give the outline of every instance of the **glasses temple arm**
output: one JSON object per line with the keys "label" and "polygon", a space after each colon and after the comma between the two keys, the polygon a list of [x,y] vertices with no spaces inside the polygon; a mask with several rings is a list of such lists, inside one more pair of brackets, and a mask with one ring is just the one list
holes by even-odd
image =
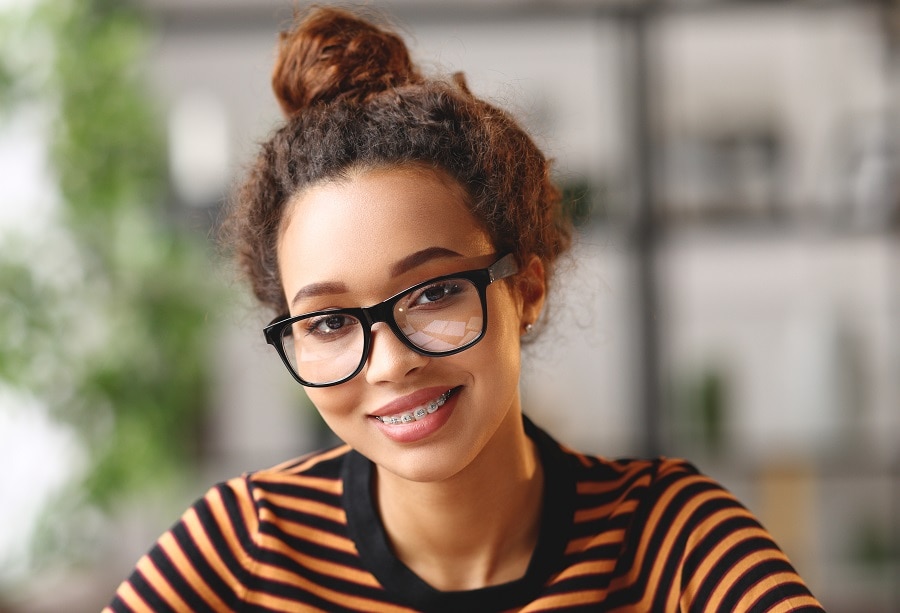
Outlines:
{"label": "glasses temple arm", "polygon": [[488,270],[490,277],[490,282],[493,283],[493,282],[510,276],[518,272],[518,268],[514,254],[509,253],[493,264]]}

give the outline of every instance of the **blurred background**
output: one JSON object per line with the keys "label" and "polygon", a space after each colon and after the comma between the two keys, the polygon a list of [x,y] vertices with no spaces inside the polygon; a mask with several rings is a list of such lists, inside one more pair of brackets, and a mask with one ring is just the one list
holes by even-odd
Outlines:
{"label": "blurred background", "polygon": [[[551,155],[579,227],[575,252],[562,263],[543,332],[527,350],[523,387],[527,412],[558,439],[585,452],[614,456],[661,454],[686,457],[730,488],[764,521],[828,611],[900,612],[900,18],[900,5],[891,1],[593,0],[395,1],[368,3],[400,28],[424,69],[441,73],[464,70],[474,91],[513,111]],[[280,116],[268,85],[277,32],[291,21],[289,0],[0,0],[0,461],[0,612],[98,611],[154,539],[213,482],[330,444],[329,433],[261,336],[269,314],[258,312],[217,251],[214,235],[226,195]]]}

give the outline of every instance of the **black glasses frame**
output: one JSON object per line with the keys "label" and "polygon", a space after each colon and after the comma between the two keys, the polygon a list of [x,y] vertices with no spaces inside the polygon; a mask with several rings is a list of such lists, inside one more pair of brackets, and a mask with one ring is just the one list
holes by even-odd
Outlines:
{"label": "black glasses frame", "polygon": [[[447,356],[461,352],[475,345],[484,337],[488,324],[486,294],[487,287],[495,281],[509,277],[518,272],[518,268],[514,255],[510,253],[501,257],[488,268],[465,271],[444,275],[424,281],[406,289],[377,304],[367,307],[322,310],[294,316],[278,316],[263,331],[267,343],[274,347],[282,361],[296,381],[305,387],[327,387],[341,384],[355,377],[362,369],[368,360],[371,347],[371,327],[378,322],[385,322],[403,344],[419,354],[431,357]],[[481,301],[483,320],[482,330],[477,337],[465,345],[446,351],[428,351],[417,346],[404,335],[394,318],[393,309],[397,302],[403,297],[420,288],[449,279],[465,279],[473,283],[477,290]],[[360,362],[354,371],[345,377],[327,383],[314,383],[303,380],[291,365],[282,341],[284,329],[301,320],[325,315],[349,315],[360,321],[363,327],[363,348]]]}

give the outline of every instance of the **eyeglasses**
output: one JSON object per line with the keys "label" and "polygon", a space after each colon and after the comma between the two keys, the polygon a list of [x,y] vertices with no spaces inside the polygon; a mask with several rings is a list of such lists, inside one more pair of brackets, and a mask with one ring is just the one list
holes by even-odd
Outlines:
{"label": "eyeglasses", "polygon": [[401,342],[419,354],[432,357],[452,355],[473,346],[483,338],[487,324],[486,288],[493,282],[514,275],[518,270],[513,254],[506,254],[488,268],[461,272],[439,277],[417,284],[373,306],[361,308],[333,309],[277,318],[264,329],[265,340],[273,346],[295,379],[306,387],[328,387],[348,381],[361,371],[368,358],[371,345],[371,327],[378,322],[385,322]]}

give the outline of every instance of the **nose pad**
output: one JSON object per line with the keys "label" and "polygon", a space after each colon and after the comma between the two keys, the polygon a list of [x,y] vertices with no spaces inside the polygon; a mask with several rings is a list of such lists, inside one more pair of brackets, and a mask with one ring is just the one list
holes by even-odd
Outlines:
{"label": "nose pad", "polygon": [[403,343],[386,323],[378,322],[371,327],[371,345],[364,373],[366,380],[370,383],[399,380],[427,364],[430,358],[416,352]]}

